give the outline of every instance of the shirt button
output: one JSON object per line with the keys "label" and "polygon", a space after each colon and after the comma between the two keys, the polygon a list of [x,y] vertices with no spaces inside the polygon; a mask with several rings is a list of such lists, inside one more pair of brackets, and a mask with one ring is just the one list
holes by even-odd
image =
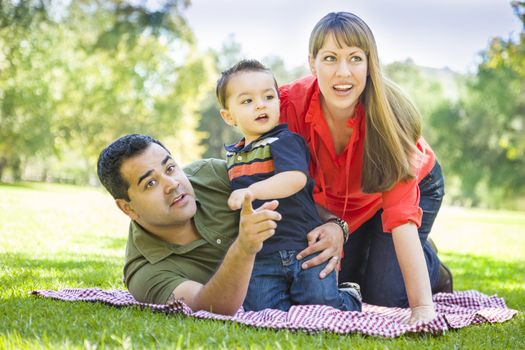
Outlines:
{"label": "shirt button", "polygon": [[238,155],[237,160],[241,161],[239,160],[242,160],[242,156],[239,156]]}
{"label": "shirt button", "polygon": [[221,239],[218,239],[216,240],[217,244],[221,244],[222,243]]}

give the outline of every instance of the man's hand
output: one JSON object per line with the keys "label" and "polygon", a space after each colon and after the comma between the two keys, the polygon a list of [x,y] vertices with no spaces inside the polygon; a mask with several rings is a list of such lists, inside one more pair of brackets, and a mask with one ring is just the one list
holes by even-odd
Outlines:
{"label": "man's hand", "polygon": [[339,262],[339,258],[342,252],[344,240],[342,230],[336,223],[328,222],[316,228],[307,234],[308,247],[306,248],[297,255],[297,259],[299,260],[309,255],[318,252],[322,252],[317,256],[301,264],[303,269],[307,269],[311,267],[316,266],[329,260],[328,264],[320,273],[320,279],[324,278],[335,269]]}
{"label": "man's hand", "polygon": [[231,210],[236,210],[240,209],[243,204],[243,202],[247,196],[251,199],[250,204],[251,207],[251,202],[254,198],[252,192],[247,188],[243,188],[245,189],[238,189],[232,192],[228,200],[228,206],[229,206]]}
{"label": "man's hand", "polygon": [[275,210],[279,204],[277,200],[270,201],[265,203],[260,207],[254,210],[252,206],[252,199],[250,191],[244,193],[240,218],[239,233],[238,240],[240,248],[247,254],[254,255],[262,249],[263,242],[274,234],[277,226],[276,220],[277,221],[281,220],[281,215]]}

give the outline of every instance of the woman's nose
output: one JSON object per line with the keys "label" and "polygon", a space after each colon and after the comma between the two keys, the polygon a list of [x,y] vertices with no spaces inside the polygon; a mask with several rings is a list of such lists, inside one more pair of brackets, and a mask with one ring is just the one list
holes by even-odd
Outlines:
{"label": "woman's nose", "polygon": [[340,76],[349,76],[351,75],[351,71],[350,66],[348,62],[343,60],[338,64],[337,75]]}

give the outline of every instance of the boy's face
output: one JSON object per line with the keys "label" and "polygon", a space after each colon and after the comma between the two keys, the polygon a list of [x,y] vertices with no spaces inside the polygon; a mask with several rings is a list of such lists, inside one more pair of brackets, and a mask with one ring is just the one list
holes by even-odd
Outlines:
{"label": "boy's face", "polygon": [[226,97],[227,108],[221,110],[221,115],[227,124],[237,126],[243,134],[246,140],[246,144],[250,143],[263,134],[274,128],[279,123],[280,108],[278,96],[273,76],[270,73],[254,71],[236,73],[230,79],[227,86]]}

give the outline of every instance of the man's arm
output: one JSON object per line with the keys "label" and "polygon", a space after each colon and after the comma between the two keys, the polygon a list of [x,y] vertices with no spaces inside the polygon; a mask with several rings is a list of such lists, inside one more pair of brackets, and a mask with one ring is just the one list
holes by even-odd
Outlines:
{"label": "man's arm", "polygon": [[246,193],[250,193],[253,197],[253,199],[262,200],[286,198],[298,192],[306,185],[307,179],[306,175],[300,171],[285,171],[274,175],[264,180],[255,183],[244,189],[239,189],[232,192],[228,201],[228,205],[232,210],[236,210],[240,208],[243,202]]}
{"label": "man's arm", "polygon": [[256,253],[261,250],[264,241],[275,233],[276,222],[282,218],[279,213],[275,211],[278,205],[277,201],[267,202],[255,211],[252,207],[252,197],[246,195],[242,207],[239,228],[239,234],[228,250],[223,261],[216,272],[205,285],[192,281],[187,281],[180,284],[173,292],[168,301],[175,299],[182,299],[193,311],[206,310],[220,314],[234,315],[242,304],[246,295]]}

